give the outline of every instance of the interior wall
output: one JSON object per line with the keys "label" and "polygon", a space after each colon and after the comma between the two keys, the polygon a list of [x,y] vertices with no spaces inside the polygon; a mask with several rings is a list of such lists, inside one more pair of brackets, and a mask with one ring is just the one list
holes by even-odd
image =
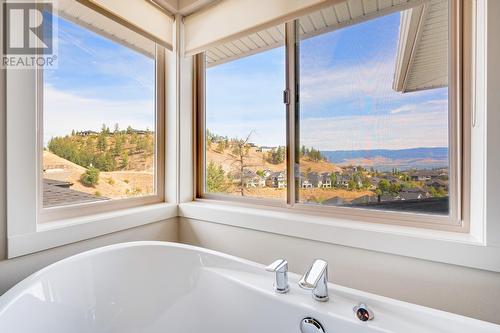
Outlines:
{"label": "interior wall", "polygon": [[329,261],[329,280],[333,283],[409,302],[500,324],[500,317],[498,313],[498,299],[500,299],[500,273],[491,272],[365,250],[274,234],[197,220],[181,218],[179,222],[179,242],[203,247],[241,257],[264,264],[268,264],[280,257],[286,258],[289,262],[290,271],[302,274],[316,257]]}

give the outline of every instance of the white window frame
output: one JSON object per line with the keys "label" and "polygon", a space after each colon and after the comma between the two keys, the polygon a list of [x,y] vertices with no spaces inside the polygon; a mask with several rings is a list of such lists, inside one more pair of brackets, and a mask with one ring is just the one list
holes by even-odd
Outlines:
{"label": "white window frame", "polygon": [[[469,168],[469,160],[463,157],[463,151],[467,149],[470,131],[462,130],[463,119],[471,112],[463,92],[472,88],[461,78],[465,70],[461,65],[471,61],[469,57],[464,57],[462,51],[470,48],[470,40],[463,37],[464,32],[473,28],[462,23],[464,15],[462,5],[462,0],[450,1],[450,11],[449,28],[450,32],[449,59],[449,89],[448,108],[449,128],[448,132],[449,144],[449,188],[449,214],[445,216],[429,213],[420,213],[369,209],[350,207],[316,205],[299,201],[298,174],[299,164],[297,160],[299,132],[296,122],[299,117],[296,104],[298,92],[295,88],[301,84],[296,79],[300,65],[297,57],[301,43],[298,27],[298,19],[284,23],[285,30],[286,70],[286,89],[292,102],[286,104],[287,180],[287,201],[259,198],[232,196],[219,193],[206,193],[205,188],[205,160],[200,157],[205,155],[205,94],[199,91],[205,91],[205,82],[206,71],[203,53],[197,56],[198,101],[197,108],[197,120],[198,124],[197,135],[198,146],[197,155],[199,156],[197,197],[201,199],[213,199],[222,201],[252,203],[286,208],[302,213],[331,216],[349,219],[357,219],[368,222],[383,223],[461,232],[469,232],[468,197],[461,194],[469,192],[466,172]],[[389,11],[381,11],[380,16],[403,10],[397,6]],[[350,25],[362,24],[366,20],[353,20]]]}
{"label": "white window frame", "polygon": [[43,208],[42,193],[42,119],[40,115],[43,95],[42,70],[30,69],[6,69],[6,95],[7,131],[7,218],[8,258],[11,258],[102,235],[176,217],[177,209],[176,183],[165,182],[168,177],[176,170],[175,158],[176,130],[167,132],[167,125],[175,120],[175,112],[170,114],[165,111],[175,106],[167,100],[168,87],[175,84],[176,76],[168,75],[175,67],[175,59],[161,46],[157,45],[155,61],[156,65],[156,145],[156,156],[155,195],[105,202],[89,203],[47,208]]}
{"label": "white window frame", "polygon": [[[246,203],[236,203],[218,198],[204,199],[199,197],[199,186],[195,186],[193,193],[194,200],[184,200],[180,204],[179,215],[183,218],[227,225],[335,244],[464,266],[500,272],[500,207],[498,203],[500,196],[500,157],[498,153],[498,142],[500,142],[500,132],[494,125],[500,123],[500,96],[493,88],[499,84],[500,70],[500,42],[496,37],[500,31],[500,25],[493,15],[500,10],[500,3],[489,0],[464,1],[464,11],[475,14],[464,18],[464,25],[470,25],[473,29],[463,32],[470,35],[472,42],[471,48],[470,61],[464,61],[464,79],[473,83],[470,91],[464,92],[463,98],[471,109],[470,115],[464,118],[464,132],[469,132],[463,155],[470,163],[463,172],[465,182],[469,189],[462,196],[471,203],[466,213],[470,218],[469,228],[463,232],[417,228],[407,225],[402,221],[395,221],[398,225],[369,223],[363,218],[347,219],[342,216],[323,216],[285,208],[259,205],[252,199]],[[195,151],[194,156],[200,158],[200,147],[194,147]],[[197,76],[196,65],[190,69]],[[189,131],[188,126],[182,126],[181,131]],[[192,163],[199,168],[199,164],[193,158]],[[199,173],[198,171],[194,176],[198,183]],[[183,174],[181,178],[187,178],[193,175]],[[202,84],[195,85],[199,89],[203,89]],[[199,131],[193,131],[195,138]],[[198,103],[197,108],[203,107]]]}

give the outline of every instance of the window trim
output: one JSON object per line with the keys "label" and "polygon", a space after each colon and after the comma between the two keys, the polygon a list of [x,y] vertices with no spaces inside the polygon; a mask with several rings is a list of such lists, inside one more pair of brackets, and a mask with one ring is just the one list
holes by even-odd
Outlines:
{"label": "window trim", "polygon": [[[177,108],[169,103],[168,109],[172,111],[167,114],[167,94],[170,96],[172,88],[176,87],[177,76],[168,75],[178,61],[157,44],[156,69],[156,125],[161,129],[156,131],[157,162],[160,166],[156,169],[157,195],[151,196],[119,200],[116,205],[107,206],[100,203],[92,203],[69,206],[65,209],[72,210],[72,214],[55,214],[51,220],[40,223],[39,209],[42,205],[40,188],[42,181],[42,158],[40,127],[40,118],[37,113],[40,106],[40,93],[37,89],[40,85],[40,71],[35,69],[23,70],[12,68],[5,68],[5,91],[0,93],[5,95],[6,123],[6,144],[7,206],[7,258],[12,258],[140,226],[176,218],[178,208],[177,204],[178,198],[171,195],[172,191],[177,191],[177,183],[165,181],[167,172],[177,172],[177,162],[172,160],[171,145],[179,143],[175,131],[166,131],[167,126],[171,124],[177,113]],[[178,100],[173,96],[172,100]],[[79,210],[79,214],[73,212]]]}
{"label": "window trim", "polygon": [[[462,78],[471,76],[472,64],[473,58],[464,50],[471,50],[473,45],[472,24],[473,9],[465,6],[465,0],[450,1],[450,12],[449,81],[449,122],[450,214],[446,216],[428,214],[373,210],[349,207],[322,206],[297,202],[298,192],[296,185],[295,161],[298,136],[296,124],[298,118],[295,103],[286,104],[287,152],[287,202],[262,198],[243,198],[228,195],[205,193],[205,140],[205,62],[204,53],[198,54],[195,58],[194,73],[197,99],[196,103],[194,127],[197,157],[194,157],[195,169],[196,199],[226,201],[233,204],[246,203],[271,207],[285,207],[297,213],[353,219],[363,221],[417,227],[465,233],[470,232],[470,199],[468,195],[470,182],[470,130],[467,122],[472,112],[472,94],[467,92],[474,87]],[[285,64],[286,86],[292,101],[297,100],[296,79],[298,48],[296,21],[285,22]]]}
{"label": "window trim", "polygon": [[50,207],[43,207],[43,91],[43,69],[36,70],[36,82],[37,126],[38,140],[37,157],[39,168],[37,185],[38,199],[38,223],[45,223],[91,215],[164,202],[165,194],[165,49],[156,43],[155,62],[155,137],[155,171],[154,178],[155,194],[107,201],[100,201]]}

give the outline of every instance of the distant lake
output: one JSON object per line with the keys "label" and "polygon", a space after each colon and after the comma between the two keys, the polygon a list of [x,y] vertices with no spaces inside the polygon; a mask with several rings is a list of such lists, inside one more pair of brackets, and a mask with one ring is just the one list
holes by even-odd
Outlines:
{"label": "distant lake", "polygon": [[349,151],[345,150],[337,151],[322,151],[322,154],[327,157],[329,161],[340,166],[356,165],[360,165],[368,168],[372,167],[380,171],[389,171],[395,168],[400,170],[415,169],[428,169],[444,167],[448,167],[448,148],[444,147],[423,147],[417,148],[395,150],[378,149],[372,150],[357,150]]}

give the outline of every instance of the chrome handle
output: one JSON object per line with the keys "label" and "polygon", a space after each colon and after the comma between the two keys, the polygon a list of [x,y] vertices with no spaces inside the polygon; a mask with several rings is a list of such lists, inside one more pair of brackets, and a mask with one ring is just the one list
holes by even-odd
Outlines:
{"label": "chrome handle", "polygon": [[308,290],[316,288],[321,278],[327,270],[327,262],[318,258],[309,268],[299,282],[299,286],[304,289],[308,289]]}
{"label": "chrome handle", "polygon": [[312,290],[313,296],[316,300],[325,302],[329,299],[328,292],[328,264],[325,260],[317,259],[309,268],[299,282],[299,286],[304,289]]}
{"label": "chrome handle", "polygon": [[264,269],[270,272],[275,272],[275,279],[274,288],[277,293],[286,293],[289,291],[288,276],[288,264],[287,260],[283,259],[278,259]]}
{"label": "chrome handle", "polygon": [[265,270],[270,272],[274,272],[283,271],[288,269],[288,264],[287,260],[283,259],[278,259],[271,264],[266,267]]}

